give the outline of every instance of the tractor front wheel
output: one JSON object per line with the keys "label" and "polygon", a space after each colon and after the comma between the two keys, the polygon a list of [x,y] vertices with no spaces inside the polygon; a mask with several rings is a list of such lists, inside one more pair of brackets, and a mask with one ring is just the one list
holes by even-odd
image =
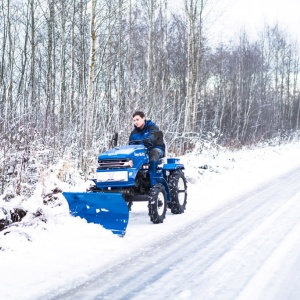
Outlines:
{"label": "tractor front wheel", "polygon": [[167,207],[167,197],[165,189],[162,184],[155,184],[150,190],[150,199],[148,203],[149,212],[150,220],[155,224],[157,224],[162,223],[165,218]]}

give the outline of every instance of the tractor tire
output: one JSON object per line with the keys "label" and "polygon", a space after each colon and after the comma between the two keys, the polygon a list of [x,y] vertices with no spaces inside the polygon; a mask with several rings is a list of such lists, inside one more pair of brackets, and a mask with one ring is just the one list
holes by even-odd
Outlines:
{"label": "tractor tire", "polygon": [[175,214],[179,214],[183,213],[186,208],[187,200],[187,182],[183,172],[181,170],[177,170],[170,174],[168,181],[170,192],[171,198],[171,202],[169,205],[169,209],[170,207],[172,213]]}
{"label": "tractor tire", "polygon": [[163,185],[161,184],[155,184],[150,190],[150,199],[148,203],[148,205],[150,220],[155,224],[163,223],[163,221],[165,218],[167,207],[167,197],[165,189]]}

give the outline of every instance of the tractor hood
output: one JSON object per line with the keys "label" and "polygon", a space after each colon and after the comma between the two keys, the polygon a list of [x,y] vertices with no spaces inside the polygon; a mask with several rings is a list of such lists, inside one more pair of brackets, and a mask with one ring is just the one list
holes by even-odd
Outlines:
{"label": "tractor hood", "polygon": [[133,160],[146,158],[146,148],[142,145],[124,145],[126,146],[116,147],[107,151],[103,153],[98,156],[98,160],[102,160],[121,159],[131,159]]}

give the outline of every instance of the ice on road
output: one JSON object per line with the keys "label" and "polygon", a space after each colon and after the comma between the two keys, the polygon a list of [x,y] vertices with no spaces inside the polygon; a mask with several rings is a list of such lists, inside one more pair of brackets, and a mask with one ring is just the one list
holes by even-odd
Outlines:
{"label": "ice on road", "polygon": [[125,257],[96,275],[87,282],[52,299],[206,299],[250,299],[279,300],[286,299],[300,299],[300,170],[296,169],[256,188],[249,193],[232,199],[224,205],[217,208],[206,215],[194,220],[180,229],[138,251],[129,257]]}

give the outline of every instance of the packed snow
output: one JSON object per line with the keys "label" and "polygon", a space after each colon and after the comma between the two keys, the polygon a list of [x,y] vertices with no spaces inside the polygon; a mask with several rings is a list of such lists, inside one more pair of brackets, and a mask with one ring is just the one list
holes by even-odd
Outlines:
{"label": "packed snow", "polygon": [[[48,299],[54,290],[57,295],[90,279],[101,270],[107,269],[115,263],[124,260],[163,238],[175,233],[182,228],[207,215],[228,203],[234,198],[247,193],[267,182],[300,166],[299,154],[300,142],[294,142],[279,146],[263,145],[251,149],[247,148],[231,151],[220,148],[210,148],[199,150],[181,157],[181,162],[185,164],[185,172],[188,182],[188,202],[186,212],[180,215],[173,215],[168,211],[166,218],[162,224],[154,225],[149,221],[147,205],[145,202],[133,204],[125,237],[121,238],[104,229],[100,225],[89,224],[83,219],[73,217],[69,215],[67,204],[62,195],[58,194],[58,201],[61,205],[44,205],[40,195],[56,187],[66,191],[82,191],[90,184],[73,175],[76,180],[72,185],[65,184],[58,175],[63,165],[53,167],[51,172],[42,181],[31,200],[21,204],[28,211],[36,211],[39,207],[45,216],[46,222],[41,218],[38,222],[26,217],[19,223],[0,232],[0,273],[1,299]],[[281,257],[284,249],[278,249],[269,264],[264,265],[264,269],[262,273],[271,272],[277,267],[276,263]],[[289,246],[294,240],[299,238],[299,229],[289,234],[286,240],[285,248],[289,250]],[[259,288],[263,288],[263,277],[260,282],[258,277],[258,281],[249,286],[256,286],[256,291],[244,291],[245,295],[259,295]],[[188,289],[180,299],[190,299]],[[17,198],[9,204],[13,207],[20,204]],[[294,249],[290,256],[297,256],[300,249]],[[0,197],[0,206],[8,206]],[[159,290],[159,296],[163,298],[164,290]]]}

